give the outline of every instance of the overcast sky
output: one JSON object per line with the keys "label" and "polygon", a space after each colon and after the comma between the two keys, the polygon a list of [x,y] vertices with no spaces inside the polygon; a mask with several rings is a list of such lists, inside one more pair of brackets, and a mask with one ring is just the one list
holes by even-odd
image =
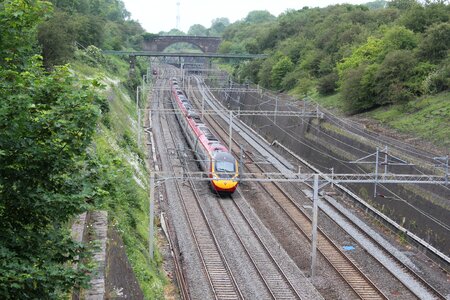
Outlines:
{"label": "overcast sky", "polygon": [[314,7],[323,7],[337,3],[345,3],[358,4],[373,1],[371,0],[305,0],[301,1],[295,0],[222,0],[218,1],[214,0],[161,0],[153,1],[147,0],[123,0],[127,9],[131,14],[132,19],[138,20],[145,30],[151,33],[157,33],[161,31],[168,31],[176,27],[177,7],[177,2],[180,2],[180,25],[179,29],[187,33],[188,29],[195,24],[201,24],[207,28],[211,27],[211,20],[218,18],[228,18],[231,23],[241,19],[245,18],[250,11],[259,10],[266,10],[276,16],[288,9],[300,9],[305,6]]}

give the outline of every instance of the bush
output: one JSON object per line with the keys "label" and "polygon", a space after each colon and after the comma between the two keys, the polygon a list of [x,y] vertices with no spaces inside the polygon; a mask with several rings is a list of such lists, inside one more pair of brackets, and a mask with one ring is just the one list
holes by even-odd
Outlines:
{"label": "bush", "polygon": [[383,62],[378,69],[375,78],[375,92],[377,96],[377,103],[381,105],[403,103],[407,102],[413,98],[413,92],[411,88],[412,83],[410,81],[414,74],[414,67],[418,64],[411,51],[403,50],[397,50],[387,54]]}
{"label": "bush", "polygon": [[419,46],[419,50],[420,56],[433,62],[437,62],[447,57],[449,52],[450,46],[450,23],[442,23],[433,25],[426,30],[425,36]]}
{"label": "bush", "polygon": [[376,105],[375,96],[373,93],[373,88],[374,76],[378,66],[374,64],[369,66],[364,64],[354,69],[349,70],[344,74],[343,83],[341,87],[342,93],[342,99],[344,103],[345,110],[350,113],[357,113],[371,108]]}
{"label": "bush", "polygon": [[322,95],[329,95],[335,92],[337,87],[337,83],[339,79],[338,75],[335,73],[330,73],[330,74],[323,76],[319,81],[317,86],[318,92]]}
{"label": "bush", "polygon": [[437,93],[448,90],[450,89],[450,58],[447,59],[438,70],[429,74],[429,75],[424,82],[424,88],[426,92],[431,93]]}

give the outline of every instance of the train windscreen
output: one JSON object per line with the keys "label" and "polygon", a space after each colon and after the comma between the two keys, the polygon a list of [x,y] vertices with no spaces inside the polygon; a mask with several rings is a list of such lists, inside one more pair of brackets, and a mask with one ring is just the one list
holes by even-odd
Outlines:
{"label": "train windscreen", "polygon": [[216,161],[215,167],[217,172],[233,172],[235,171],[235,167],[234,162],[220,161]]}
{"label": "train windscreen", "polygon": [[225,153],[217,153],[215,157],[215,171],[218,172],[233,173],[236,171],[235,166],[235,160],[233,156],[228,153],[223,152]]}

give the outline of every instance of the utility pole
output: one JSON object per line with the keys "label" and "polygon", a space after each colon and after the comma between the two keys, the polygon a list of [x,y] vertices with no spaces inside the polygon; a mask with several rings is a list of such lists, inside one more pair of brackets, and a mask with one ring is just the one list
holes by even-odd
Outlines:
{"label": "utility pole", "polygon": [[276,124],[276,120],[278,109],[278,100],[279,100],[278,96],[276,96],[275,101],[274,117],[274,124]]}
{"label": "utility pole", "polygon": [[[387,176],[388,167],[389,165],[406,166],[410,166],[414,165],[407,162],[399,158],[392,155],[388,154],[388,148],[389,147],[385,146],[384,150],[380,151],[379,147],[376,148],[376,152],[354,161],[348,163],[371,164],[375,164],[375,171],[373,183],[374,183],[374,192],[373,197],[376,198],[377,196],[377,187],[379,180],[379,166],[384,165],[384,175],[380,178],[383,179]],[[384,161],[380,163],[380,153],[385,155],[384,157]],[[365,161],[366,159],[375,156],[375,161]]]}
{"label": "utility pole", "polygon": [[233,111],[230,110],[229,115],[229,148],[230,152],[232,148],[232,131],[233,115]]}

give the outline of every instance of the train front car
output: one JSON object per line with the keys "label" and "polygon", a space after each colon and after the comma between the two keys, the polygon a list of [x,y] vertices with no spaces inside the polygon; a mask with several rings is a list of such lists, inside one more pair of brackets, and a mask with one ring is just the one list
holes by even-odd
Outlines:
{"label": "train front car", "polygon": [[238,184],[239,178],[239,169],[238,164],[236,160],[230,153],[226,152],[216,152],[213,159],[211,166],[211,171],[213,180],[211,182],[212,186],[217,192],[222,193],[233,193],[236,189]]}

